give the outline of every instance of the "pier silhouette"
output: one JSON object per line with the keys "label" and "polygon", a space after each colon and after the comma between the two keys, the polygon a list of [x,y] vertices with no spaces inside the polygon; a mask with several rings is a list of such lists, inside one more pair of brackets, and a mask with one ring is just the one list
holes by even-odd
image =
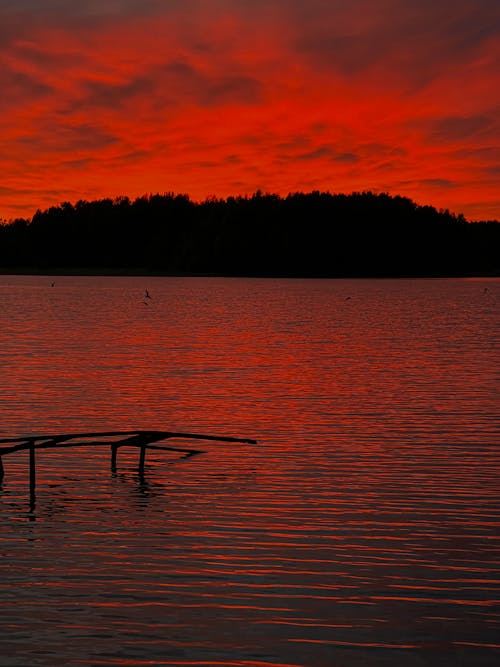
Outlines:
{"label": "pier silhouette", "polygon": [[182,453],[185,459],[205,451],[187,447],[179,447],[156,444],[168,439],[180,439],[214,441],[250,444],[256,444],[257,440],[208,434],[162,431],[133,430],[129,431],[94,432],[48,435],[32,435],[24,437],[16,437],[0,439],[0,484],[4,477],[3,456],[20,451],[29,450],[29,478],[30,508],[34,509],[36,494],[36,461],[35,452],[40,449],[91,446],[109,446],[111,451],[111,472],[116,474],[118,449],[125,446],[139,448],[138,472],[140,478],[144,478],[146,455],[146,449],[171,451]]}

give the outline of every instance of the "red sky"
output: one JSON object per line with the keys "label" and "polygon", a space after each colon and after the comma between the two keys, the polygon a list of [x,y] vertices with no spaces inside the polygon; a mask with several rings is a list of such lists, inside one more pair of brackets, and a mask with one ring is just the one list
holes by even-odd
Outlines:
{"label": "red sky", "polygon": [[500,218],[500,1],[491,0],[89,0],[72,3],[59,0],[0,0],[0,219],[32,215],[35,210],[65,201],[171,191],[189,194],[194,199],[252,193],[257,189],[282,194],[316,189],[337,192],[369,190],[405,195],[421,203],[464,213],[470,219]]}

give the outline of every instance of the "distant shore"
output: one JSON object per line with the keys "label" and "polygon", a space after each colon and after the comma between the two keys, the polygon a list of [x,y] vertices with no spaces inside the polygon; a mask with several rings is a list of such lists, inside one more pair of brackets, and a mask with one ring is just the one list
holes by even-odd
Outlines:
{"label": "distant shore", "polygon": [[271,279],[408,279],[467,278],[495,278],[500,277],[500,272],[484,273],[425,273],[349,274],[338,275],[320,274],[293,274],[249,273],[233,274],[211,273],[175,272],[156,271],[140,268],[136,269],[94,268],[85,267],[71,268],[34,268],[30,267],[0,268],[0,275],[7,276],[59,276],[146,277],[199,278],[248,278]]}
{"label": "distant shore", "polygon": [[132,201],[123,198],[63,204],[35,214],[31,220],[17,220],[0,227],[0,274],[20,273],[48,275],[207,276],[306,278],[460,277],[500,275],[500,223],[496,221],[468,222],[463,216],[417,204],[404,197],[365,192],[346,195],[315,192],[293,194],[285,197],[257,192],[252,196],[194,203],[187,196],[170,194],[145,196]]}

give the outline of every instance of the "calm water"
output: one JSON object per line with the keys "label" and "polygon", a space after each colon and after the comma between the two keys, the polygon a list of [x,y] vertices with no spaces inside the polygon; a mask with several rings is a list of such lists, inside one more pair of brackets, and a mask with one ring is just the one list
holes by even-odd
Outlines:
{"label": "calm water", "polygon": [[[206,444],[202,455],[183,460],[169,452],[148,453],[145,480],[137,475],[137,451],[120,450],[117,475],[111,475],[108,449],[45,450],[37,453],[37,507],[29,511],[27,452],[4,456],[5,475],[0,493],[0,666],[11,667],[190,665],[339,667],[496,665],[500,662],[499,519],[499,336],[500,280],[403,280],[358,281],[55,277],[12,277],[0,276],[0,437],[113,429],[189,430],[258,439],[258,445]],[[146,287],[154,298],[143,304]]]}

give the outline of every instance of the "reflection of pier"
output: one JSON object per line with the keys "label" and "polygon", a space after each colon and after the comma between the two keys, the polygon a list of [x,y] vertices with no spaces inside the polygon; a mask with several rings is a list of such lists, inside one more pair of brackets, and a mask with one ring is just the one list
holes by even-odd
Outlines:
{"label": "reflection of pier", "polygon": [[213,435],[162,431],[113,431],[111,432],[100,432],[54,435],[32,436],[13,438],[0,439],[0,483],[4,477],[3,456],[12,453],[23,450],[29,450],[29,479],[31,504],[34,506],[36,479],[35,451],[39,449],[87,446],[109,446],[111,450],[111,469],[114,474],[116,470],[118,449],[125,446],[139,448],[138,472],[140,477],[144,478],[144,469],[147,449],[172,451],[184,454],[183,459],[203,452],[203,450],[183,447],[174,447],[154,443],[170,439],[198,440],[241,443],[256,444],[255,440]]}

